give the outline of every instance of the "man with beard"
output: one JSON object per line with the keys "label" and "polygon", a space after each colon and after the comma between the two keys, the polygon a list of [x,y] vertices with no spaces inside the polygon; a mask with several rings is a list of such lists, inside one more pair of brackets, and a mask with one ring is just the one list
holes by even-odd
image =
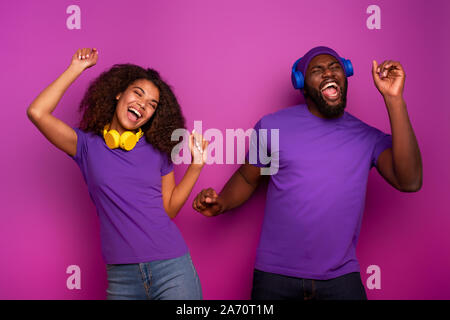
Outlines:
{"label": "man with beard", "polygon": [[[384,99],[390,120],[392,136],[368,125],[346,112],[347,77],[352,74],[351,62],[340,57],[332,48],[318,47],[312,49],[295,64],[293,70],[293,86],[302,90],[306,104],[292,107],[264,116],[255,126],[255,130],[264,129],[279,129],[278,172],[271,176],[268,187],[264,219],[256,258],[251,299],[367,299],[360,275],[360,269],[356,256],[356,247],[362,220],[367,182],[370,169],[375,166],[384,179],[395,188],[404,192],[416,192],[422,187],[422,168],[420,151],[408,116],[403,95],[405,73],[399,62],[386,61],[379,65],[373,60],[372,73],[375,85]],[[206,216],[214,216],[237,207],[246,201],[256,188],[261,178],[261,167],[268,166],[260,162],[252,164],[248,162],[241,166],[227,183],[219,195],[211,188],[202,190],[193,201],[193,208]],[[268,138],[261,146],[257,140],[251,141],[250,152],[264,145],[270,152],[271,144]]]}

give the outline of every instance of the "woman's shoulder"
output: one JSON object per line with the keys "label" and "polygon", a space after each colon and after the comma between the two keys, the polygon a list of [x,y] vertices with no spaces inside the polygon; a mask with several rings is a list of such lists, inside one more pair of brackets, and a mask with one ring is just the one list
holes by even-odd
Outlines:
{"label": "woman's shoulder", "polygon": [[94,139],[103,138],[97,133],[92,131],[88,131],[78,127],[73,127],[78,137],[84,138],[87,139]]}

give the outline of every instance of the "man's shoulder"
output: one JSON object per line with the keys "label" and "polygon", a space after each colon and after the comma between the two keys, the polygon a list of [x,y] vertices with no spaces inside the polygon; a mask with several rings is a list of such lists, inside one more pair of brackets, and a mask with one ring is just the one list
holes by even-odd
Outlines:
{"label": "man's shoulder", "polygon": [[268,114],[262,117],[259,121],[262,127],[270,128],[275,125],[279,125],[278,126],[282,123],[295,117],[301,116],[304,109],[306,105],[296,105],[292,106],[289,106]]}
{"label": "man's shoulder", "polygon": [[360,119],[354,115],[349,113],[350,112],[346,112],[347,116],[346,118],[346,122],[348,127],[356,129],[360,132],[365,132],[373,134],[377,134],[381,132],[380,130],[373,126]]}
{"label": "man's shoulder", "polygon": [[348,123],[350,123],[355,126],[358,126],[365,129],[377,129],[356,116],[347,111],[346,110],[347,117],[346,119]]}

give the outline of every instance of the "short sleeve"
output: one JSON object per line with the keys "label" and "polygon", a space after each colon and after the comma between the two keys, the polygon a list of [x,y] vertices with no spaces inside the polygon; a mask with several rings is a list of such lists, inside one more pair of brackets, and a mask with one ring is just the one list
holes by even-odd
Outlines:
{"label": "short sleeve", "polygon": [[392,136],[381,131],[377,129],[375,129],[375,134],[374,145],[371,160],[371,167],[375,167],[377,164],[377,160],[380,154],[385,150],[389,148],[392,148]]}
{"label": "short sleeve", "polygon": [[73,128],[77,135],[77,144],[76,153],[73,157],[69,155],[76,163],[80,166],[87,153],[87,145],[88,147],[87,140],[87,133],[78,128]]}
{"label": "short sleeve", "polygon": [[173,163],[169,157],[165,154],[161,154],[161,176],[164,176],[173,171]]}
{"label": "short sleeve", "polygon": [[253,165],[257,167],[270,167],[270,157],[267,157],[270,153],[267,136],[268,136],[268,130],[262,128],[262,118],[255,125],[251,134],[249,144],[249,150],[246,155],[246,162]]}

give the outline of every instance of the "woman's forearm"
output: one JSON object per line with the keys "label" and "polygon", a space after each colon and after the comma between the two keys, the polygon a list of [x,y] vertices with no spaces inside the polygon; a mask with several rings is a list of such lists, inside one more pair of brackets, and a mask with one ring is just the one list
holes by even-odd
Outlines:
{"label": "woman's forearm", "polygon": [[174,218],[178,213],[188,198],[201,172],[203,165],[201,164],[195,164],[190,164],[183,177],[179,184],[175,186],[171,196],[169,204],[168,213],[171,218]]}
{"label": "woman's forearm", "polygon": [[38,118],[43,115],[50,114],[54,111],[58,103],[68,88],[79,76],[83,71],[79,68],[70,66],[54,81],[37,96],[30,105],[27,110],[28,117]]}

